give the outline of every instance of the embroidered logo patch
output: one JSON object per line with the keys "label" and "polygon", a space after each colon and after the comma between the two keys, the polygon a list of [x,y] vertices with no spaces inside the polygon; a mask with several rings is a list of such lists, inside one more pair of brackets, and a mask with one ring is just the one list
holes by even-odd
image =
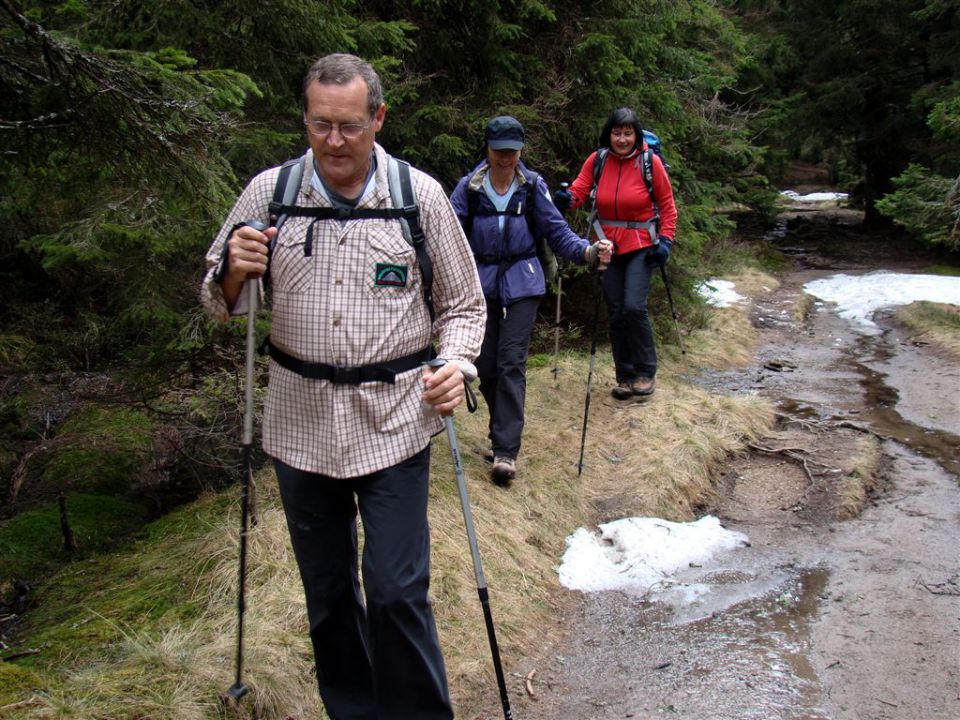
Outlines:
{"label": "embroidered logo patch", "polygon": [[401,265],[386,263],[377,263],[375,270],[375,286],[405,287],[407,285],[408,271],[407,265]]}

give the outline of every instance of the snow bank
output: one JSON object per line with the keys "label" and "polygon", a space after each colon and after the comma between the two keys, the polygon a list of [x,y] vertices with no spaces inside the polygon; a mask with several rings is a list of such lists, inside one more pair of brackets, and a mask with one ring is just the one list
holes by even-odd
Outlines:
{"label": "snow bank", "polygon": [[879,271],[859,276],[840,274],[807,283],[803,288],[806,292],[824,301],[836,303],[838,315],[857,323],[866,333],[876,333],[880,331],[871,318],[876,309],[909,304],[921,300],[940,303],[960,305],[960,277],[917,274],[907,274]]}

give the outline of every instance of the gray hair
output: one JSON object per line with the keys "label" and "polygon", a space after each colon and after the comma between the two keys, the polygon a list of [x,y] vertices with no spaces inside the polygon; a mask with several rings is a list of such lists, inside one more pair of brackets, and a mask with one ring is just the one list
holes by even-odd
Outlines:
{"label": "gray hair", "polygon": [[323,56],[315,62],[306,74],[303,85],[303,99],[304,111],[307,106],[306,91],[313,82],[343,85],[359,77],[365,82],[367,89],[367,101],[369,113],[372,117],[383,103],[383,94],[379,77],[371,65],[367,61],[350,54],[337,53]]}

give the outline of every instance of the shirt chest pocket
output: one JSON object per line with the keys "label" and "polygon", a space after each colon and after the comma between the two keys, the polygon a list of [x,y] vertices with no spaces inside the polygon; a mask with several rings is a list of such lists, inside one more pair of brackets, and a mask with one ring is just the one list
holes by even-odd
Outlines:
{"label": "shirt chest pocket", "polygon": [[[307,223],[298,218],[288,220],[283,226],[276,240],[271,254],[269,271],[271,283],[276,292],[299,293],[309,290],[314,285],[317,268],[317,255],[307,243]],[[318,228],[314,228],[315,235]]]}
{"label": "shirt chest pocket", "polygon": [[367,292],[375,298],[387,302],[395,301],[406,296],[409,291],[420,287],[420,276],[415,250],[405,239],[398,221],[390,222],[369,222],[367,229],[367,245],[364,264],[365,279],[364,286]]}

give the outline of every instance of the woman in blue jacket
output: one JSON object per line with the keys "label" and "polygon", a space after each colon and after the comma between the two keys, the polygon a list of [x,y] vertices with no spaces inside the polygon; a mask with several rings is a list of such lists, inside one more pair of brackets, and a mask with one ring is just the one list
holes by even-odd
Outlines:
{"label": "woman in blue jacket", "polygon": [[536,239],[543,236],[556,254],[575,263],[610,262],[610,243],[592,245],[574,233],[553,204],[546,182],[519,160],[525,137],[523,126],[512,116],[499,116],[489,120],[484,132],[484,160],[460,180],[450,198],[473,250],[487,305],[487,322],[481,352],[476,362],[479,378],[479,388],[489,408],[489,436],[492,447],[492,480],[499,485],[508,486],[515,476],[524,422],[525,374],[530,339],[540,300],[546,291],[544,273],[536,254]]}

